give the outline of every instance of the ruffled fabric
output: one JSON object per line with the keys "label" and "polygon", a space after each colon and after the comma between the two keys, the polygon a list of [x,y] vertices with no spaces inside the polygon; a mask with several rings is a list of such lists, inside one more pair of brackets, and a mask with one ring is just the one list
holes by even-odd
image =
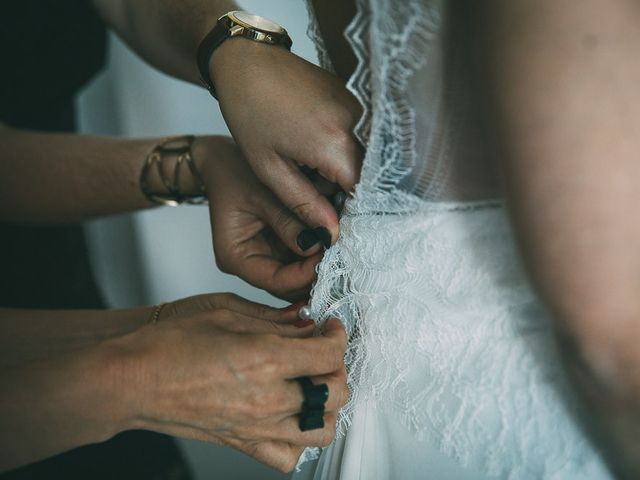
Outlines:
{"label": "ruffled fabric", "polygon": [[[335,247],[327,252],[318,272],[319,278],[312,295],[311,309],[320,322],[335,316],[343,321],[350,339],[346,357],[351,398],[337,420],[338,437],[347,436],[349,442],[330,447],[328,456],[339,457],[345,479],[404,478],[371,473],[365,462],[372,462],[385,471],[404,471],[406,462],[421,465],[436,478],[440,478],[422,457],[404,453],[415,452],[415,445],[424,445],[424,458],[432,458],[434,449],[451,459],[450,465],[464,467],[455,478],[462,480],[489,477],[512,479],[610,479],[607,470],[574,421],[578,406],[565,375],[555,341],[552,319],[532,290],[515,245],[504,205],[500,202],[426,203],[417,211],[409,214],[369,214],[356,198],[341,221],[342,235]],[[362,421],[362,409],[368,410],[368,434],[353,439],[352,421]],[[378,430],[394,437],[374,442],[368,437]],[[309,449],[303,460],[314,459],[321,451]],[[390,418],[405,429],[401,431],[387,426]],[[356,443],[370,447],[357,448]],[[335,449],[345,448],[337,455]]]}

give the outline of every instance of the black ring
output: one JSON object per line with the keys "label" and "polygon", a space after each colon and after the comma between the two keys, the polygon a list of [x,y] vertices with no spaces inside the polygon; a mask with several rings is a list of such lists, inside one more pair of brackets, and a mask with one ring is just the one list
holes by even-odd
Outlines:
{"label": "black ring", "polygon": [[322,408],[323,410],[329,395],[329,389],[327,384],[322,384],[314,385],[309,377],[301,377],[297,379],[302,388],[304,400],[303,405],[303,410],[308,409],[317,409]]}
{"label": "black ring", "polygon": [[299,421],[299,429],[303,432],[316,429],[320,429],[324,428],[324,420],[323,415],[301,415]]}
{"label": "black ring", "polygon": [[309,377],[305,376],[296,379],[302,388],[303,396],[302,410],[299,421],[299,427],[301,431],[307,431],[324,427],[324,422],[325,404],[329,395],[329,390],[327,384],[314,385]]}

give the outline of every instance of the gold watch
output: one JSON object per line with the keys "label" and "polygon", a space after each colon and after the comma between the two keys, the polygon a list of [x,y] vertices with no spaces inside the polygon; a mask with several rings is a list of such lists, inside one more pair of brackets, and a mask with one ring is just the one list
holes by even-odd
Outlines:
{"label": "gold watch", "polygon": [[204,38],[199,46],[197,54],[197,62],[203,84],[215,98],[217,98],[214,84],[209,72],[209,61],[214,51],[228,39],[238,37],[246,38],[256,42],[285,47],[290,50],[292,46],[292,41],[285,28],[266,18],[243,11],[232,11],[220,17],[215,26]]}

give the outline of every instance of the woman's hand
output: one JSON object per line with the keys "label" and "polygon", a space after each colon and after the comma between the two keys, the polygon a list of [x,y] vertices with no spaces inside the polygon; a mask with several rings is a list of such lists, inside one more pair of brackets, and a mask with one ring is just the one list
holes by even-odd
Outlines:
{"label": "woman's hand", "polygon": [[348,194],[352,191],[359,177],[361,155],[359,146],[351,132],[360,114],[360,106],[347,90],[340,79],[284,49],[235,38],[223,44],[212,56],[210,67],[224,116],[229,128],[256,175],[276,196],[309,227],[327,227],[334,242],[338,235],[338,217],[330,202],[320,193],[300,170],[300,165],[316,170],[327,180],[338,185]]}
{"label": "woman's hand", "polygon": [[[294,323],[297,317],[297,305],[283,311],[252,303],[230,294],[196,296],[168,305],[162,311],[159,321],[115,342],[116,351],[121,352],[124,390],[128,392],[127,403],[133,407],[135,426],[178,436],[229,445],[279,470],[288,471],[293,468],[304,446],[327,446],[334,437],[336,413],[347,400],[346,376],[343,361],[347,336],[338,321],[329,321],[322,337],[308,338],[313,330],[312,324]],[[303,399],[300,387],[294,378],[309,375],[315,383],[326,383],[329,387],[329,398],[326,405],[325,428],[306,432],[299,431],[297,414],[301,411]]]}
{"label": "woman's hand", "polygon": [[275,295],[292,301],[307,297],[311,284],[315,278],[315,267],[321,258],[322,237],[309,229],[266,187],[255,176],[239,149],[232,140],[224,137],[199,137],[193,147],[194,157],[205,183],[209,200],[216,262],[222,271],[236,275],[248,282]]}

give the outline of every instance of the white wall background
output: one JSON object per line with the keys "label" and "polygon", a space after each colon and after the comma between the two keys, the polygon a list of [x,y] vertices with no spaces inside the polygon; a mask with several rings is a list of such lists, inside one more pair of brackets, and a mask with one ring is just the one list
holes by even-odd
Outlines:
{"label": "white wall background", "polygon": [[[205,207],[182,207],[174,209],[167,208],[126,216],[115,217],[92,222],[87,228],[94,266],[103,291],[111,307],[124,307],[141,304],[151,304],[206,292],[231,291],[253,300],[278,305],[283,305],[269,295],[217,270],[214,263],[208,214]],[[205,90],[171,78],[150,68],[132,53],[117,38],[111,38],[109,67],[80,95],[78,104],[81,128],[86,133],[138,136],[174,135],[184,133],[207,134],[229,134],[216,104]],[[266,480],[286,478],[229,449],[191,441],[180,441],[198,479],[220,479],[231,480],[262,479]],[[302,0],[245,0],[240,2],[245,9],[271,18],[285,26],[294,40],[294,52],[315,62],[315,51],[306,36],[307,16]]]}

